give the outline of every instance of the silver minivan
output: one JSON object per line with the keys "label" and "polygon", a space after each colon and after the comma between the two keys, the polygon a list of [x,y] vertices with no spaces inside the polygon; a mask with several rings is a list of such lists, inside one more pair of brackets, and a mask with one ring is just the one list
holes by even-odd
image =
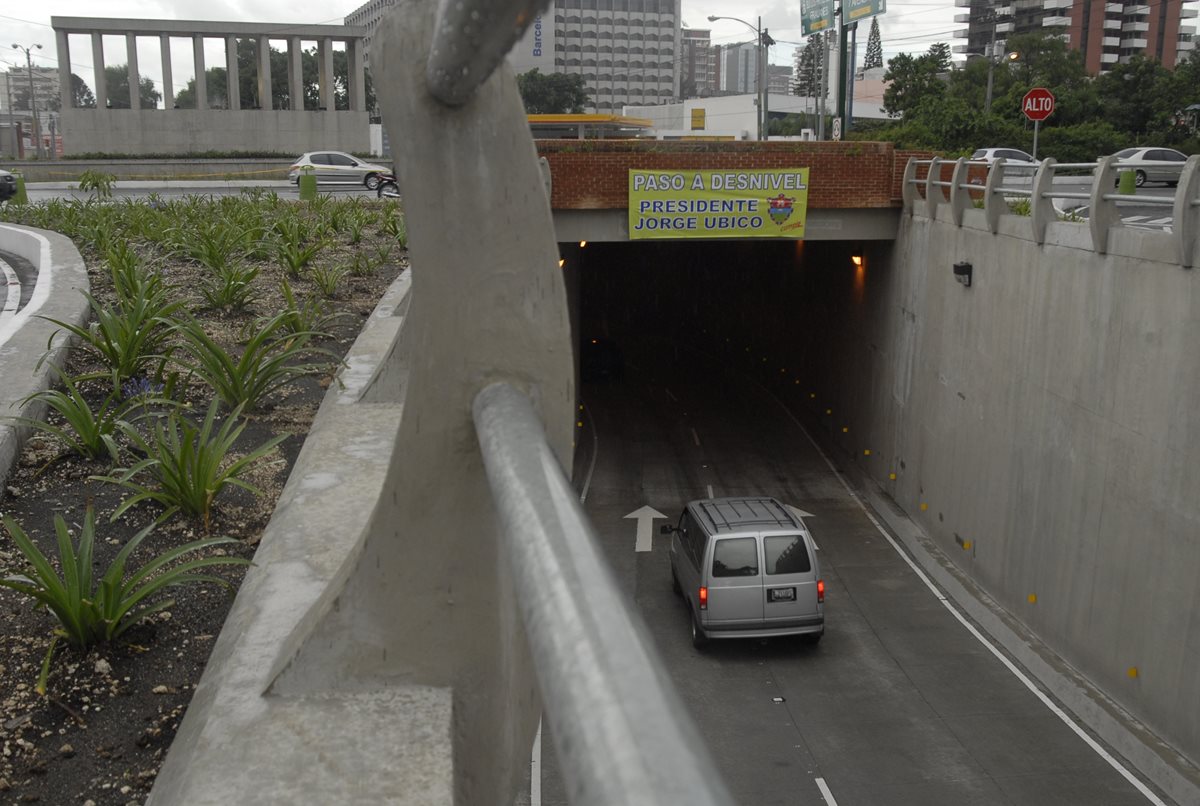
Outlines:
{"label": "silver minivan", "polygon": [[824,586],[812,538],[798,515],[771,497],[732,497],[696,500],[686,505],[676,525],[663,525],[660,532],[671,535],[670,562],[675,591],[683,596],[689,606],[693,644],[700,646],[709,639],[754,638],[801,635],[818,642],[824,633]]}

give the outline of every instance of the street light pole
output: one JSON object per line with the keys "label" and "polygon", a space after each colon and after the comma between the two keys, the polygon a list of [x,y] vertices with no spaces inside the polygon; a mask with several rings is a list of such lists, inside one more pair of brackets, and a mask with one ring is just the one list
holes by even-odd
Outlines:
{"label": "street light pole", "polygon": [[33,127],[33,136],[35,140],[37,156],[40,160],[43,156],[43,150],[37,114],[37,102],[32,70],[31,48],[43,49],[41,44],[35,44],[31,46],[23,46],[13,43],[12,49],[24,50],[27,60],[27,66],[30,90],[30,104]]}
{"label": "street light pole", "polygon": [[768,136],[766,115],[765,70],[765,45],[761,25],[761,16],[757,17],[758,24],[757,26],[739,18],[733,17],[712,15],[707,18],[709,22],[713,22],[724,19],[741,23],[755,32],[757,45],[757,67],[756,72],[757,94],[757,139],[766,140]]}
{"label": "street light pole", "polygon": [[991,10],[991,36],[986,57],[988,60],[988,70],[985,100],[985,117],[989,116],[990,112],[993,92],[993,87],[995,63],[995,44],[997,23],[995,10]]}

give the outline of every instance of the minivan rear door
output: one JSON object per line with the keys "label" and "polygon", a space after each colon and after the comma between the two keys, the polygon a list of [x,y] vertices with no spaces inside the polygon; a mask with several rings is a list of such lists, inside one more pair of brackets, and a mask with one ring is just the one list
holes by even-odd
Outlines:
{"label": "minivan rear door", "polygon": [[707,629],[731,629],[760,626],[764,615],[761,566],[757,538],[753,536],[720,538],[714,541],[709,577],[707,617],[704,622]]}
{"label": "minivan rear door", "polygon": [[790,626],[789,622],[802,623],[817,616],[821,612],[818,603],[816,562],[811,553],[811,542],[800,533],[776,534],[763,534],[764,573],[763,578],[764,619],[768,628]]}

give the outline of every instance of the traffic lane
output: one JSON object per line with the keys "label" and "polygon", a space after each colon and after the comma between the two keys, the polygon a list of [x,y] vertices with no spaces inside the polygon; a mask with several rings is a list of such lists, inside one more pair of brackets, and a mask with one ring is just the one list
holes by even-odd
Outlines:
{"label": "traffic lane", "polygon": [[29,300],[33,292],[37,277],[35,267],[23,258],[12,253],[0,251],[0,329],[13,318]]}
{"label": "traffic lane", "polygon": [[[298,189],[289,183],[267,182],[256,184],[233,186],[191,185],[183,184],[157,185],[150,187],[123,187],[119,181],[112,188],[112,199],[143,199],[151,197],[175,199],[191,196],[211,196],[215,197],[236,196],[255,190],[274,192],[283,199],[299,199]],[[56,200],[72,200],[85,201],[94,198],[94,193],[81,191],[74,187],[39,188],[36,184],[27,185],[27,194],[30,202],[35,203]],[[356,184],[319,186],[319,193],[323,195],[377,197],[376,192]]]}
{"label": "traffic lane", "polygon": [[[781,407],[745,379],[724,377],[719,365],[702,368],[655,367],[655,376],[608,386],[603,395],[584,387],[600,446],[587,509],[611,561],[634,596],[669,670],[738,802],[822,803],[814,781],[823,777],[839,803],[1029,803],[1040,789],[1062,793],[1061,803],[1141,804],[1147,801],[1046,708],[956,620],[898,556]],[[714,494],[769,494],[809,511],[827,586],[827,636],[815,652],[786,640],[715,642],[701,654],[690,646],[686,606],[671,594],[666,541],[631,559],[632,523],[622,516],[646,503],[674,518],[685,500],[706,495],[710,483]],[[643,459],[643,465],[606,461],[612,455]],[[791,725],[767,705],[786,708]]]}

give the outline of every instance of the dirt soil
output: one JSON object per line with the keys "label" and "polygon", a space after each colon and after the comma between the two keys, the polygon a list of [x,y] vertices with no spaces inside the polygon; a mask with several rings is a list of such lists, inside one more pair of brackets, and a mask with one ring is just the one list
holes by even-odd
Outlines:
{"label": "dirt soil", "polygon": [[[209,584],[170,588],[174,605],[126,633],[120,640],[82,654],[58,643],[45,696],[34,689],[56,623],[50,614],[14,591],[0,588],[0,804],[143,804],[179,726],[229,608],[243,568],[218,569],[231,589]],[[56,557],[54,516],[59,513],[78,534],[87,506],[95,508],[97,539],[95,566],[101,573],[126,540],[161,514],[161,507],[144,501],[110,524],[110,516],[129,493],[119,486],[89,479],[113,466],[68,455],[57,438],[42,434],[30,439],[0,494],[0,512],[16,519],[47,556]],[[276,435],[287,436],[246,478],[263,491],[260,496],[228,488],[217,497],[208,535],[236,537],[237,542],[214,550],[251,559],[332,377],[330,373],[293,382],[250,416],[237,448],[247,452]],[[207,309],[196,289],[208,270],[187,260],[169,260],[164,271],[210,334],[235,347],[239,333],[257,318],[279,310],[278,280],[284,270],[265,261],[255,282],[261,290],[261,300],[240,314]],[[407,252],[397,247],[371,275],[346,277],[329,308],[348,314],[319,345],[343,357],[385,289],[407,266]],[[167,548],[206,536],[203,523],[177,515],[156,528],[130,560],[134,569]],[[357,252],[367,253],[395,240],[373,228],[360,245],[350,246],[335,235],[317,263],[346,261]],[[111,300],[112,282],[99,257],[82,244],[94,295]],[[25,561],[8,534],[0,528],[0,576],[24,572]],[[202,418],[212,394],[204,386],[188,384],[183,394]],[[100,368],[77,348],[69,360],[68,371],[75,375]],[[314,284],[304,279],[291,280],[297,295],[315,293]],[[101,400],[103,388],[88,387],[89,399]]]}

